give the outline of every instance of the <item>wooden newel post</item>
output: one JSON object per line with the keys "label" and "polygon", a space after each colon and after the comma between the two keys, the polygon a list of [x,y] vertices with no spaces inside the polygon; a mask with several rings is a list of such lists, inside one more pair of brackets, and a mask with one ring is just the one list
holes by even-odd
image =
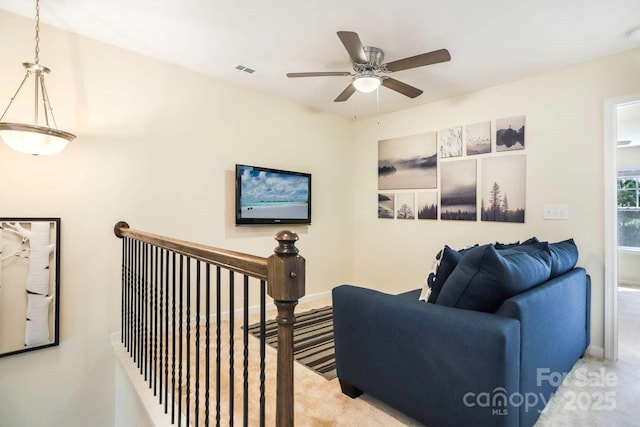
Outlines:
{"label": "wooden newel post", "polygon": [[293,326],[295,322],[294,310],[299,300],[305,293],[305,259],[298,255],[298,249],[294,246],[298,238],[296,233],[289,231],[279,231],[275,237],[279,244],[274,250],[274,254],[268,258],[268,280],[267,291],[269,296],[273,298],[278,311],[276,319],[278,324],[277,382],[276,397],[276,427],[292,427],[294,423],[293,336]]}

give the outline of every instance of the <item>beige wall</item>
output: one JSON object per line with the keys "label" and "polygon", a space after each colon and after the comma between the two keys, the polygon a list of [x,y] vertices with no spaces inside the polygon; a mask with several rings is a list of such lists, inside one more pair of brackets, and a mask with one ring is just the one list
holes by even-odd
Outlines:
{"label": "beige wall", "polygon": [[[640,268],[638,268],[638,262],[640,259],[640,253],[624,251],[618,252],[618,275],[619,283],[640,286]],[[640,146],[622,147],[617,150],[617,155],[618,169],[640,168]]]}
{"label": "beige wall", "polygon": [[[434,255],[445,243],[457,247],[479,242],[523,240],[533,235],[545,240],[554,241],[574,237],[580,250],[579,265],[585,267],[593,279],[592,320],[592,344],[603,349],[604,232],[603,201],[603,103],[606,98],[640,92],[640,49],[593,62],[491,88],[370,120],[359,121],[355,126],[356,159],[354,191],[355,231],[354,275],[356,284],[394,292],[420,287],[433,262]],[[410,221],[377,219],[377,140],[434,131],[452,126],[471,124],[515,115],[526,115],[526,224],[449,221]],[[568,204],[570,217],[567,221],[543,220],[544,204]]]}
{"label": "beige wall", "polygon": [[[294,228],[301,235],[300,248],[307,261],[307,294],[326,292],[339,283],[349,282],[393,292],[420,287],[436,251],[445,243],[455,246],[481,241],[524,239],[533,235],[553,241],[574,236],[580,248],[580,263],[593,277],[592,340],[596,346],[603,346],[603,99],[640,91],[640,50],[633,51],[591,63],[465,95],[375,119],[352,122],[316,112],[45,26],[42,35],[41,62],[54,70],[47,82],[59,126],[77,132],[78,138],[63,155],[52,157],[28,157],[0,146],[2,216],[58,216],[62,218],[61,347],[0,359],[2,422],[14,426],[111,426],[114,422],[114,367],[109,335],[118,328],[120,242],[112,235],[113,224],[122,218],[137,228],[218,246],[268,255],[272,251],[275,228],[236,228],[233,224],[232,170],[236,161],[313,172],[314,225]],[[527,117],[527,218],[525,224],[377,220],[377,140],[521,114]],[[32,21],[0,12],[0,38],[5,41],[0,52],[0,96],[10,97],[22,77],[21,63],[32,53]],[[542,208],[546,204],[569,204],[569,221],[543,221]]]}
{"label": "beige wall", "polygon": [[[61,347],[0,359],[0,426],[114,426],[114,364],[109,335],[119,328],[120,242],[112,233],[116,221],[127,220],[132,227],[208,244],[268,256],[275,246],[275,226],[235,228],[233,214],[233,168],[237,162],[311,172],[313,176],[313,225],[292,227],[300,236],[299,248],[307,260],[307,295],[328,291],[331,285],[351,277],[352,189],[351,122],[324,114],[71,34],[43,26],[40,61],[53,70],[46,83],[59,127],[75,132],[78,137],[63,154],[51,157],[27,157],[0,144],[1,216],[61,216]],[[3,109],[23,77],[22,62],[32,59],[33,21],[0,12],[0,96]]]}

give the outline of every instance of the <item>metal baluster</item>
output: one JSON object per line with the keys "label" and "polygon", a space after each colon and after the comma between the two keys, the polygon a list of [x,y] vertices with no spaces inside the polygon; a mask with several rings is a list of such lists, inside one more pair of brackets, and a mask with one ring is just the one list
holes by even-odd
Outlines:
{"label": "metal baluster", "polygon": [[148,357],[148,325],[147,321],[148,313],[148,275],[147,277],[148,269],[148,244],[144,243],[143,248],[142,257],[143,261],[142,272],[142,308],[141,312],[142,318],[142,322],[141,335],[142,339],[141,352],[141,359],[142,365],[141,370],[141,374],[143,374],[144,380],[147,381],[147,369],[148,365],[147,361]]}
{"label": "metal baluster", "polygon": [[210,288],[211,284],[210,279],[210,265],[206,264],[206,285],[205,292],[206,296],[205,309],[206,314],[205,323],[205,400],[205,426],[209,426],[209,404],[210,394],[209,390],[210,384],[209,377],[210,379],[210,305]]}
{"label": "metal baluster", "polygon": [[[176,392],[175,383],[176,343],[176,270],[176,256],[175,252],[172,252],[172,329],[172,343],[171,374],[172,378],[171,382],[172,386],[172,396],[175,396]],[[174,397],[171,407],[171,419],[172,425],[175,421],[175,399]]]}
{"label": "metal baluster", "polygon": [[136,240],[135,281],[135,331],[133,351],[134,351],[134,361],[136,362],[138,369],[140,366],[139,354],[140,340],[140,323],[141,299],[140,295],[141,289],[140,283],[141,247],[141,242]]}
{"label": "metal baluster", "polygon": [[221,316],[221,268],[217,266],[216,296],[216,373],[216,426],[220,427],[221,381],[221,322],[220,324]]}
{"label": "metal baluster", "polygon": [[152,272],[153,300],[153,308],[152,312],[153,320],[151,321],[152,325],[152,357],[150,358],[151,366],[150,375],[153,385],[154,396],[157,396],[157,367],[158,333],[158,247],[154,246],[152,254],[152,262],[153,268]]}
{"label": "metal baluster", "polygon": [[183,268],[184,264],[184,256],[180,254],[179,275],[179,320],[178,325],[179,333],[178,331],[179,346],[178,369],[178,390],[176,393],[178,396],[178,427],[181,427],[182,403],[181,393],[182,391],[183,347],[183,298],[184,272]]}
{"label": "metal baluster", "polygon": [[186,318],[186,410],[185,408],[186,417],[185,424],[189,427],[190,411],[190,394],[191,390],[190,387],[191,383],[190,378],[190,348],[191,344],[190,340],[191,336],[190,331],[190,322],[191,310],[190,306],[191,298],[191,260],[188,256],[187,258],[186,302],[187,307]]}
{"label": "metal baluster", "polygon": [[121,275],[121,343],[124,344],[126,340],[126,322],[125,318],[126,308],[126,268],[127,246],[127,239],[122,239],[122,244]]}
{"label": "metal baluster", "polygon": [[166,326],[163,321],[163,315],[164,305],[163,305],[165,281],[164,270],[164,249],[161,249],[159,255],[159,284],[160,288],[159,299],[159,329],[158,333],[159,335],[159,351],[158,349],[159,361],[158,377],[159,385],[159,404],[163,404],[163,372],[162,365],[164,345],[165,343],[163,337],[163,330]]}
{"label": "metal baluster", "polygon": [[249,382],[248,384],[249,373],[248,369],[249,357],[249,335],[248,331],[249,321],[249,277],[244,274],[243,301],[243,311],[244,315],[243,320],[243,426],[248,427],[248,407],[249,403],[248,398],[248,390]]}
{"label": "metal baluster", "polygon": [[260,281],[260,426],[265,427],[265,368],[266,346],[266,332],[265,328],[266,320],[266,282],[263,280]]}
{"label": "metal baluster", "polygon": [[234,382],[235,378],[234,367],[234,298],[235,295],[234,282],[235,277],[233,271],[229,271],[229,317],[230,315],[229,324],[229,378],[229,411],[230,425],[232,426],[234,422]]}
{"label": "metal baluster", "polygon": [[199,426],[199,388],[200,384],[199,380],[200,376],[200,327],[201,305],[201,262],[197,260],[196,267],[196,336],[195,351],[196,355],[195,366],[195,408],[194,425]]}
{"label": "metal baluster", "polygon": [[166,288],[165,297],[165,340],[166,344],[165,349],[164,376],[165,389],[164,400],[165,404],[163,413],[168,414],[168,401],[169,379],[169,332],[170,328],[169,315],[170,283],[170,261],[169,253],[168,249],[165,253],[165,290]]}

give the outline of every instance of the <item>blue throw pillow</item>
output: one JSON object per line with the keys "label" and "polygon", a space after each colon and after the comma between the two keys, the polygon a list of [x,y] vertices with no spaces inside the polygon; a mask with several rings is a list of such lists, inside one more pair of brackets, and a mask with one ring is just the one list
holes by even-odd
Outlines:
{"label": "blue throw pillow", "polygon": [[437,299],[437,304],[459,308],[487,312],[495,312],[504,300],[529,289],[545,281],[549,278],[551,270],[551,263],[549,249],[541,248],[530,252],[508,249],[499,251],[492,245],[487,245],[469,250],[462,258],[454,270],[447,279]]}
{"label": "blue throw pillow", "polygon": [[578,250],[573,239],[569,239],[564,241],[549,244],[549,246],[551,257],[551,277],[555,277],[565,273],[574,268],[578,260]]}
{"label": "blue throw pillow", "polygon": [[435,303],[440,292],[446,280],[457,265],[463,255],[459,252],[452,249],[448,246],[445,246],[440,254],[439,265],[435,274],[429,278],[430,282],[431,292],[427,301],[431,303]]}

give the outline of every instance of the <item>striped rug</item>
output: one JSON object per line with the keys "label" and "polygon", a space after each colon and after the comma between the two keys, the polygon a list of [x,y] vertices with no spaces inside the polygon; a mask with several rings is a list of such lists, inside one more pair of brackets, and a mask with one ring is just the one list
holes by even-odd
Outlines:
{"label": "striped rug", "polygon": [[[294,358],[300,363],[316,372],[328,380],[336,378],[332,313],[332,307],[329,306],[297,314],[294,326]],[[266,344],[277,349],[277,324],[275,320],[266,321],[265,329],[266,333]],[[260,324],[249,325],[248,331],[254,336],[260,338]]]}

